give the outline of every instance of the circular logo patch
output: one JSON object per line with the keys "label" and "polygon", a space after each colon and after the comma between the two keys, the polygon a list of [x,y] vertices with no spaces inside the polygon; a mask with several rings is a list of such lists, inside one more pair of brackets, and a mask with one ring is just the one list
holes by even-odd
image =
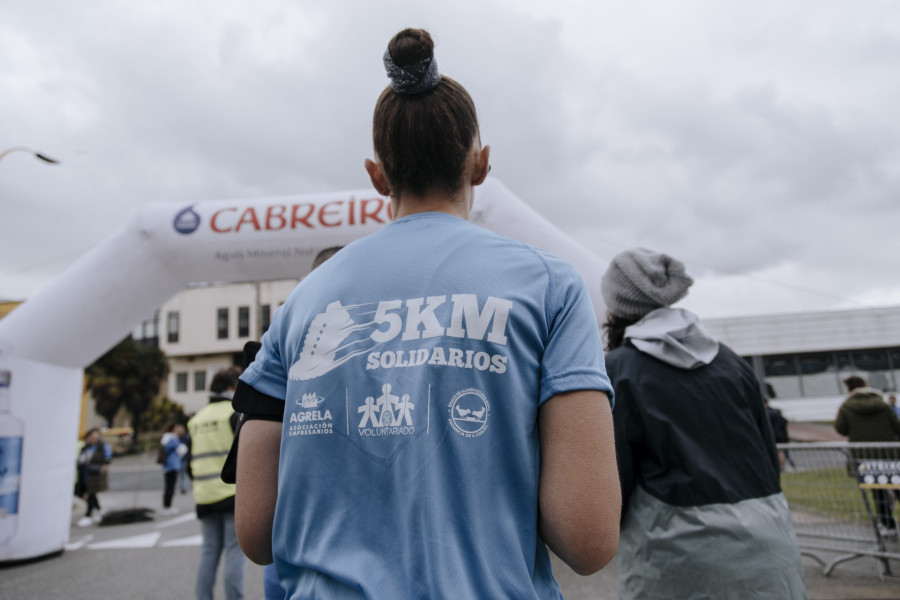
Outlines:
{"label": "circular logo patch", "polygon": [[480,390],[470,388],[457,392],[448,404],[450,416],[449,422],[453,429],[460,435],[470,438],[479,436],[486,430],[490,409],[489,404],[485,396]]}
{"label": "circular logo patch", "polygon": [[173,226],[177,232],[185,235],[192,233],[200,226],[201,220],[200,215],[193,209],[193,205],[186,208],[178,212],[174,219]]}

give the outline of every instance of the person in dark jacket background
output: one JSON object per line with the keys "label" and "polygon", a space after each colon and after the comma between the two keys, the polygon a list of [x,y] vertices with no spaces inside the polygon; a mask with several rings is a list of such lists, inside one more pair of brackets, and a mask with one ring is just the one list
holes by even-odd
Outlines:
{"label": "person in dark jacket background", "polygon": [[[848,442],[895,442],[900,434],[900,420],[890,405],[885,402],[881,391],[868,387],[864,378],[854,375],[843,380],[849,394],[839,409],[835,422],[835,431],[848,437]],[[872,489],[881,535],[889,537],[898,537],[897,524],[892,513],[892,500],[888,490]],[[857,448],[852,454],[853,463],[852,470],[855,476],[858,460],[866,458],[886,458],[875,454],[868,456]]]}
{"label": "person in dark jacket background", "polygon": [[[767,414],[776,444],[790,443],[790,439],[788,429],[788,422],[781,410],[770,405],[767,398],[765,404]],[[781,471],[785,471],[786,464],[790,465],[793,469],[797,467],[791,458],[788,449],[779,449],[778,453]],[[771,384],[766,383],[767,394],[772,395]]]}
{"label": "person in dark jacket background", "polygon": [[759,382],[748,363],[707,333],[693,313],[669,306],[685,296],[692,281],[681,262],[651,250],[633,249],[615,256],[600,285],[609,313],[605,326],[608,342],[607,367],[616,398],[614,410],[615,437],[623,501],[618,563],[619,599],[730,598],[780,600],[807,598],[801,561],[787,503],[780,489],[778,457]]}
{"label": "person in dark jacket background", "polygon": [[[100,523],[102,519],[97,493],[104,491],[108,488],[108,468],[112,458],[112,449],[101,439],[99,428],[93,428],[84,433],[84,445],[79,455],[76,488],[76,494],[87,502],[87,514],[76,523],[80,527],[85,527],[95,523]],[[98,511],[92,516],[94,510]]]}

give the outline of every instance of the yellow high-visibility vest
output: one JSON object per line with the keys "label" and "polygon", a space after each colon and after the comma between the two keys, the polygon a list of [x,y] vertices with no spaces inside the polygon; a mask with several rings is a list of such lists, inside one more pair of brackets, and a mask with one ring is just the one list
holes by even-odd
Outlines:
{"label": "yellow high-visibility vest", "polygon": [[233,441],[233,431],[229,420],[234,412],[230,402],[226,401],[211,402],[188,421],[188,428],[191,438],[191,469],[193,476],[193,487],[194,499],[197,504],[211,504],[235,495],[235,485],[222,482],[221,471]]}

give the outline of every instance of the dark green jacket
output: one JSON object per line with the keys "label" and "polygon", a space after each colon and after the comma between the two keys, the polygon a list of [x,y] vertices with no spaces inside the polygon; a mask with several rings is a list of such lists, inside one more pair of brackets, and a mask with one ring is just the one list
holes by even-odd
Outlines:
{"label": "dark green jacket", "polygon": [[900,420],[894,411],[884,400],[881,392],[872,388],[865,387],[854,390],[847,398],[839,409],[835,423],[835,429],[838,433],[848,436],[850,442],[889,442],[896,441],[900,435]]}

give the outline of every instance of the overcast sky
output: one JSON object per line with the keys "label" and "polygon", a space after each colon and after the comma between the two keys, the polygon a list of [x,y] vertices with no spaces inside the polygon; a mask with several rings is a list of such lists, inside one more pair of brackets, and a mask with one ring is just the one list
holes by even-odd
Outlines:
{"label": "overcast sky", "polygon": [[455,2],[307,0],[218,0],[90,1],[5,0],[0,3],[0,150],[24,145],[62,161],[52,166],[17,151],[0,160],[0,300],[32,297],[80,256],[120,227],[145,203],[298,194],[368,187],[362,161],[371,155],[371,116],[375,100],[387,82],[380,59],[389,37],[406,26],[426,27],[436,39],[439,68],[465,85],[477,104],[484,142],[492,146],[492,173],[531,206],[605,261],[622,249],[642,245],[682,259],[697,282],[682,305],[705,317],[900,305],[900,165],[900,4],[894,0],[615,1],[601,0],[459,0]]}

